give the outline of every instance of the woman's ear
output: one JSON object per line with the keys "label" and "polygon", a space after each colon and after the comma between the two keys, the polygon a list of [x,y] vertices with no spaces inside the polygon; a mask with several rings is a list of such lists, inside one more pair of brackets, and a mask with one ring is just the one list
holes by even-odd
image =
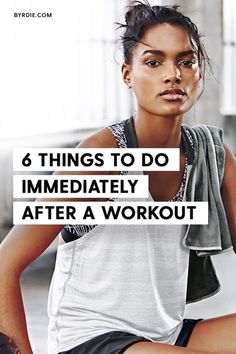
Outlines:
{"label": "woman's ear", "polygon": [[122,74],[124,83],[129,87],[127,88],[131,88],[131,65],[126,63],[123,63],[122,66],[121,71],[122,69]]}

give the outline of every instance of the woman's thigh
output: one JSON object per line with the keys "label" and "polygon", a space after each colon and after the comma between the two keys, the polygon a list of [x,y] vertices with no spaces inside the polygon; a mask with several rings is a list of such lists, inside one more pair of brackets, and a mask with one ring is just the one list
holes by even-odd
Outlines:
{"label": "woman's thigh", "polygon": [[201,321],[196,324],[191,335],[186,348],[181,348],[158,343],[147,343],[149,342],[141,343],[143,342],[137,343],[128,348],[124,353],[127,354],[167,354],[171,353],[175,354],[182,353],[190,354],[194,353],[199,354],[203,353],[214,354],[236,354],[236,313],[224,316],[218,317]]}
{"label": "woman's thigh", "polygon": [[187,349],[204,351],[211,353],[232,354],[236,354],[236,313],[228,315],[205,320],[198,322],[194,328],[191,336],[188,342]]}
{"label": "woman's thigh", "polygon": [[[183,347],[179,347],[177,346],[160,343],[148,342],[140,342],[132,345],[122,353],[127,354],[212,354],[205,351],[193,350]],[[221,352],[220,354],[226,354]]]}

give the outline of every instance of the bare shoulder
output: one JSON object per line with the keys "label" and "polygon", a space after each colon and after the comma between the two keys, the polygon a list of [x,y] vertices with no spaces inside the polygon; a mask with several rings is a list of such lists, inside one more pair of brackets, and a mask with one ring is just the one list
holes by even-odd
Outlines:
{"label": "bare shoulder", "polygon": [[113,135],[110,130],[111,129],[105,128],[103,128],[81,142],[77,145],[77,148],[116,148],[117,146],[116,141]]}
{"label": "bare shoulder", "polygon": [[236,158],[230,148],[225,144],[224,145],[223,143],[226,154],[226,157],[231,157],[235,162],[236,160]]}
{"label": "bare shoulder", "polygon": [[225,165],[225,177],[231,176],[233,177],[234,175],[234,181],[236,184],[236,158],[233,153],[226,144],[224,144],[225,154],[226,152]]}
{"label": "bare shoulder", "polygon": [[231,236],[234,252],[236,253],[236,159],[232,151],[225,145],[224,146],[226,154],[225,163],[225,167],[223,183],[222,188],[222,196],[226,213],[227,218]]}
{"label": "bare shoulder", "polygon": [[[117,145],[116,140],[109,128],[103,128],[82,141],[75,147],[78,148],[117,148]],[[95,171],[89,170],[91,171],[58,171],[54,172],[54,175],[87,175],[106,174],[117,174],[117,172],[105,171]]]}

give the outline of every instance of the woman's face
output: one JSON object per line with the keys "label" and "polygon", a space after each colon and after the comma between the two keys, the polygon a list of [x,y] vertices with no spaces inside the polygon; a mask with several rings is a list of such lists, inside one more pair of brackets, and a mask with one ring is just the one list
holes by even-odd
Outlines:
{"label": "woman's face", "polygon": [[146,31],[140,43],[133,49],[132,64],[123,64],[123,76],[124,80],[133,90],[137,99],[138,109],[153,115],[164,116],[177,116],[181,115],[189,110],[195,102],[198,95],[198,90],[200,78],[200,70],[196,53],[190,42],[189,37],[183,27],[166,23],[153,26]]}

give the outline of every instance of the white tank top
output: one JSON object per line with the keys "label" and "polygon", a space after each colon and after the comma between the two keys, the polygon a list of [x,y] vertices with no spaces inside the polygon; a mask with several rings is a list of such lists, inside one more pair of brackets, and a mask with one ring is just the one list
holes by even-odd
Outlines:
{"label": "white tank top", "polygon": [[[184,314],[186,299],[189,253],[189,249],[183,246],[183,240],[186,230],[186,225],[127,225],[123,226],[107,225],[98,225],[82,237],[76,240],[59,246],[55,269],[50,289],[48,305],[49,323],[49,336],[48,340],[49,354],[56,354],[61,351],[66,351],[94,337],[110,331],[123,331],[132,333],[154,341],[165,343],[174,344],[181,329]],[[153,201],[151,195],[145,200]],[[187,180],[191,167],[188,166]]]}

